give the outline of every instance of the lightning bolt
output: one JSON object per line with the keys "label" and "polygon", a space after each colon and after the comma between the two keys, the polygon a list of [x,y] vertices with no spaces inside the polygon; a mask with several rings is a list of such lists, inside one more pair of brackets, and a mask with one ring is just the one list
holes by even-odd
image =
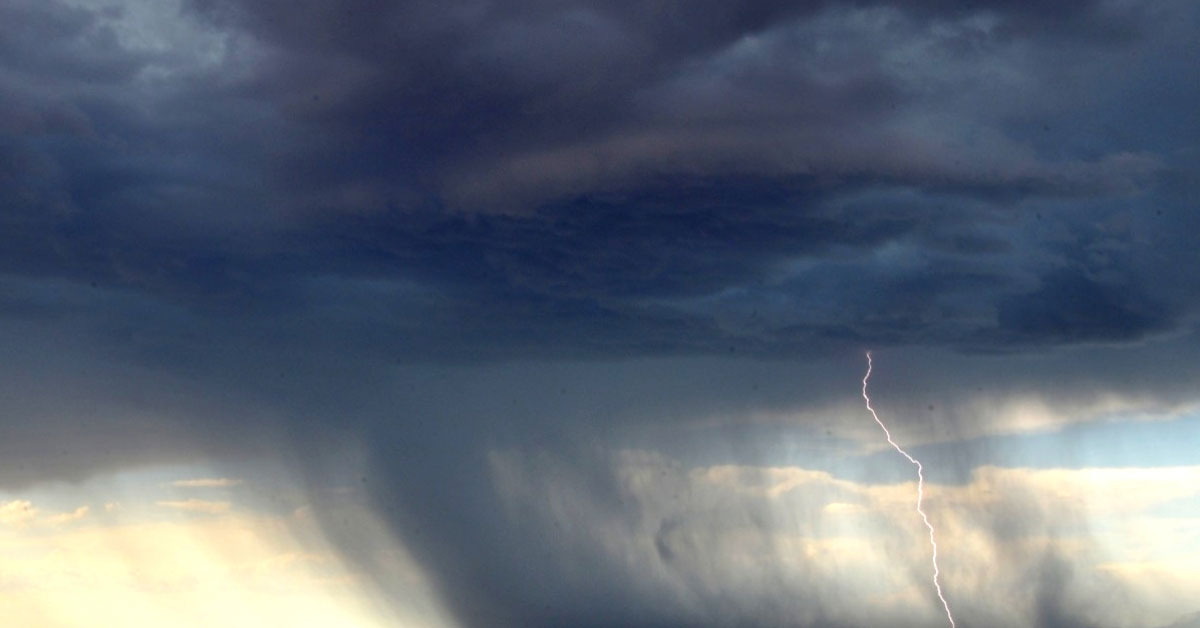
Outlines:
{"label": "lightning bolt", "polygon": [[954,619],[947,601],[943,594],[939,581],[939,569],[937,559],[937,546],[935,538],[935,531],[922,507],[924,478],[922,464],[898,445],[893,439],[889,431],[885,425],[879,418],[871,403],[867,390],[868,383],[873,367],[871,354],[868,350],[866,354],[868,367],[862,382],[862,396],[870,413],[876,422],[884,432],[888,443],[911,463],[917,467],[918,482],[917,491],[916,509],[929,531],[929,539],[932,550],[933,582],[937,595],[943,606],[951,627],[956,628]]}

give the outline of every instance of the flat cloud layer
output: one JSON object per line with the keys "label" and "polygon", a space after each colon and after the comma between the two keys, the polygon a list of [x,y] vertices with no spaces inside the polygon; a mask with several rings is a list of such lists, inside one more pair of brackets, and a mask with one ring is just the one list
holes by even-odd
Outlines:
{"label": "flat cloud layer", "polygon": [[[179,307],[233,333],[264,325],[298,336],[333,326],[384,352],[422,359],[720,351],[789,355],[857,343],[931,343],[975,350],[1136,341],[1188,329],[1194,312],[1189,195],[1195,193],[1194,81],[1188,81],[1195,18],[1189,5],[982,3],[969,10],[939,3],[842,5],[838,3],[661,6],[487,5],[226,2],[213,0],[172,6],[6,2],[3,140],[6,310],[29,317],[73,305],[121,317],[125,305],[156,323]],[[90,285],[148,300],[136,305],[88,290]]]}
{"label": "flat cloud layer", "polygon": [[[1191,2],[658,2],[505,2],[7,0],[0,3],[0,476],[0,488],[19,491],[133,467],[195,461],[281,460],[313,496],[314,514],[347,561],[376,574],[379,591],[400,597],[365,545],[320,506],[331,484],[344,481],[344,443],[366,451],[360,484],[391,531],[409,547],[455,619],[465,625],[863,625],[891,608],[900,622],[931,622],[922,561],[906,543],[913,521],[879,522],[866,513],[901,500],[908,470],[885,461],[857,398],[864,348],[882,358],[873,385],[899,436],[931,461],[949,532],[997,565],[950,562],[971,626],[1138,626],[1117,600],[1161,624],[1190,611],[1139,585],[1135,573],[1154,573],[1182,596],[1197,585],[1156,555],[1100,560],[1109,525],[1167,526],[1040,497],[1083,490],[1085,468],[1195,466],[1175,449],[1152,458],[1146,434],[1187,433],[1195,409],[1199,161],[1198,8]],[[231,477],[218,469],[167,507],[220,515]],[[855,539],[806,536],[806,526],[861,518],[871,521]],[[766,496],[737,483],[777,474],[813,475]],[[1015,491],[1006,513],[981,497],[990,481]],[[1038,434],[1059,434],[1063,447],[1023,450]],[[1081,529],[1049,534],[1056,510]],[[977,580],[990,569],[1000,587],[990,599]],[[7,500],[5,518],[34,517]],[[1087,601],[1112,592],[1112,610]],[[1018,535],[1013,511],[1030,515]],[[1038,475],[1057,465],[1072,477]]]}

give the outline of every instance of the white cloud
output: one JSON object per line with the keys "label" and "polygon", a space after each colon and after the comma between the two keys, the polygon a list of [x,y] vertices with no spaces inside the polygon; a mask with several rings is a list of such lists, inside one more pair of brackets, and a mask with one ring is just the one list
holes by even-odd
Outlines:
{"label": "white cloud", "polygon": [[23,528],[30,525],[46,525],[57,526],[80,520],[89,514],[91,508],[86,505],[80,506],[72,511],[46,515],[29,500],[22,499],[0,503],[0,525],[16,528]]}
{"label": "white cloud", "polygon": [[89,514],[90,510],[89,506],[85,505],[77,508],[73,511],[61,513],[49,516],[44,519],[45,523],[52,525],[61,525],[80,520]]}
{"label": "white cloud", "polygon": [[35,519],[38,515],[38,510],[32,506],[31,502],[27,500],[12,500],[0,503],[0,525],[11,526],[22,526],[26,525]]}

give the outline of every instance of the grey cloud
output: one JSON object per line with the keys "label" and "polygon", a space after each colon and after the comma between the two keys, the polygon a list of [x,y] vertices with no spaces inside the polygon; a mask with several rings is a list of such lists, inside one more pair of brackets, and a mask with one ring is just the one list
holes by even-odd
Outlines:
{"label": "grey cloud", "polygon": [[1109,342],[1136,339],[1148,333],[1165,331],[1173,327],[1173,321],[1163,305],[1142,294],[1134,286],[1106,285],[1076,273],[1062,272],[1047,277],[1035,292],[1005,300],[1000,304],[998,319],[1001,334],[1011,335],[1013,342],[1073,342],[1090,341]]}
{"label": "grey cloud", "polygon": [[[178,13],[125,13],[19,1],[0,6],[0,337],[4,349],[0,485],[12,488],[167,460],[292,456],[317,501],[339,461],[322,460],[327,442],[345,436],[365,442],[370,470],[361,480],[390,529],[414,551],[464,625],[852,625],[855,604],[807,563],[794,575],[779,562],[781,514],[756,498],[686,494],[690,467],[791,457],[839,470],[827,450],[849,447],[843,409],[856,404],[862,349],[875,348],[895,366],[877,376],[879,393],[913,433],[931,440],[987,435],[1000,419],[981,403],[1028,396],[1068,416],[1104,392],[1159,410],[1195,401],[1196,211],[1194,5],[1184,2],[1139,6],[1101,2],[736,3],[253,2],[189,0]],[[1106,625],[1084,602],[1103,587],[1062,556],[1037,549],[1002,564],[1010,608],[983,615],[999,627],[1014,615],[1037,627]],[[1035,507],[1030,496],[976,521],[990,543],[1083,518]],[[735,582],[717,550],[741,533],[767,557]],[[662,453],[639,490],[610,456],[632,445]],[[978,442],[931,457],[964,478],[990,453]],[[135,17],[178,30],[161,41],[139,41],[121,22]],[[345,556],[371,567],[373,549],[339,536]],[[888,474],[885,461],[853,459],[863,473]]]}
{"label": "grey cloud", "polygon": [[[300,181],[375,191],[361,199],[376,206],[409,198],[409,187],[470,199],[469,205],[509,204],[487,197],[517,195],[535,203],[557,194],[612,185],[640,170],[678,171],[692,160],[720,164],[758,162],[762,167],[822,170],[821,163],[848,161],[835,172],[954,181],[988,177],[989,165],[955,174],[948,164],[933,164],[928,174],[872,164],[882,152],[935,150],[877,139],[895,134],[887,124],[889,107],[923,104],[927,86],[892,77],[882,54],[844,43],[847,50],[823,59],[804,35],[785,36],[794,21],[825,11],[834,14],[818,28],[845,28],[850,43],[880,36],[886,27],[929,40],[934,51],[945,44],[927,32],[928,13],[910,17],[885,10],[875,26],[839,26],[837,16],[846,12],[835,4],[663,7],[661,12],[575,5],[550,11],[538,4],[493,7],[483,4],[442,11],[420,3],[385,7],[374,3],[307,6],[194,2],[194,9],[224,25],[239,25],[284,53],[271,59],[269,83],[252,83],[318,140],[289,159],[281,178],[300,168],[308,174]],[[1061,10],[1003,3],[976,11],[1067,19],[1100,10],[1089,2]],[[1039,175],[1025,167],[997,179],[1020,186],[1027,177],[1036,186]],[[519,167],[540,171],[549,167],[561,172],[546,179],[523,180]],[[592,41],[586,52],[558,51],[548,38],[567,46]],[[960,156],[963,160],[988,158],[987,149]],[[1048,164],[1050,185],[1064,177]],[[786,145],[815,147],[792,156]],[[357,146],[354,155],[338,150],[337,144]],[[480,189],[479,177],[498,180]],[[678,125],[691,119],[701,121],[684,129]],[[970,56],[987,59],[988,50]],[[857,140],[862,148],[845,152]],[[940,54],[937,64],[954,58]]]}
{"label": "grey cloud", "polygon": [[[886,621],[894,625],[921,625],[932,618],[911,611],[877,618],[869,606],[856,604],[850,585],[834,586],[829,578],[842,567],[834,556],[795,546],[794,536],[818,538],[839,528],[819,512],[829,502],[861,502],[854,485],[817,474],[807,483],[769,498],[764,491],[775,483],[754,476],[764,470],[744,469],[737,475],[705,476],[653,453],[627,452],[585,466],[576,463],[587,450],[554,453],[534,448],[490,454],[489,472],[470,483],[451,466],[440,490],[469,493],[490,483],[492,494],[473,511],[450,507],[414,485],[399,490],[418,502],[402,509],[405,538],[416,539],[444,589],[454,592],[450,605],[466,625],[549,625],[593,619],[607,625],[650,625],[845,626]],[[984,626],[1032,625],[1045,628],[1116,625],[1103,613],[1124,602],[1122,585],[1102,577],[1076,575],[1078,560],[1093,560],[1099,551],[1083,529],[1069,527],[1087,518],[1072,505],[1051,503],[1033,492],[1010,485],[997,509],[967,513],[968,522],[950,528],[960,532],[1006,520],[1019,521],[1022,528],[987,537],[988,547],[973,550],[996,555],[986,575],[948,566],[944,581],[961,620]],[[914,561],[907,578],[928,587],[927,564],[901,531],[906,525],[871,513],[879,504],[863,507],[864,525],[888,529],[872,536],[875,551],[890,560]],[[390,492],[375,486],[376,495],[391,504]],[[477,531],[462,538],[458,526]],[[968,563],[978,557],[960,556],[954,561]],[[1069,559],[1058,553],[1068,546],[1073,554]],[[940,501],[928,504],[929,509],[945,508]],[[431,522],[448,516],[454,524]]]}
{"label": "grey cloud", "polygon": [[1191,628],[1194,626],[1200,625],[1200,613],[1195,613],[1185,617],[1181,618],[1177,621],[1164,628]]}
{"label": "grey cloud", "polygon": [[45,76],[55,82],[128,80],[139,67],[139,60],[121,47],[110,29],[105,28],[94,12],[57,3],[44,3],[16,0],[4,5],[0,10],[5,25],[0,32],[0,53],[5,60],[4,67],[7,72],[19,72],[29,77]]}
{"label": "grey cloud", "polygon": [[[1030,114],[1030,98],[1055,87],[990,28],[965,19],[971,13],[934,3],[899,9],[768,3],[709,11],[665,5],[648,17],[629,8],[464,5],[453,9],[422,4],[282,5],[192,2],[177,17],[196,41],[219,37],[225,54],[194,63],[136,47],[119,33],[119,14],[17,4],[9,9],[37,13],[56,64],[73,65],[104,31],[106,54],[127,71],[97,74],[91,82],[48,68],[61,87],[56,98],[13,74],[12,110],[31,112],[7,138],[9,271],[139,289],[162,300],[210,310],[281,313],[298,330],[325,310],[303,286],[326,279],[415,281],[441,296],[395,307],[463,319],[462,335],[486,354],[541,354],[565,336],[586,336],[617,354],[637,350],[784,352],[843,341],[1001,343],[1008,333],[1041,339],[1033,304],[1014,306],[1030,275],[1048,275],[1063,253],[1011,225],[1049,199],[1083,208],[1066,228],[1088,221],[1086,206],[1122,199],[1145,206],[1159,172],[1175,167],[1149,147],[1110,146],[1058,155],[1030,147],[1005,119]],[[1026,33],[1035,58],[1061,54],[1041,45],[1068,23],[1088,24],[1111,9],[1095,2],[1065,7],[999,3],[974,8],[1004,21],[1047,17],[1048,31]],[[982,230],[1010,252],[963,248],[904,273],[878,272],[870,252],[899,243],[977,240]],[[715,312],[680,301],[739,293],[824,314],[753,319],[754,310]],[[1059,341],[1139,340],[1187,317],[1128,318],[1122,333],[1082,333]],[[1000,100],[985,78],[968,74],[976,61],[1032,75]],[[1139,39],[1093,43],[1083,39],[1062,44],[1070,55],[1144,45]],[[915,311],[886,322],[870,310],[904,295]],[[815,265],[811,277],[771,283],[776,268],[795,263]],[[457,353],[448,328],[423,352]],[[248,330],[265,323],[229,315],[225,323]],[[948,54],[960,37],[976,37],[976,48]],[[144,77],[165,62],[176,70],[152,82]],[[1145,299],[1162,302],[1168,286],[1155,286]],[[846,202],[870,189],[878,193],[866,202]],[[473,316],[480,301],[493,311]],[[505,214],[469,216],[481,208]],[[883,40],[878,51],[858,44]]]}

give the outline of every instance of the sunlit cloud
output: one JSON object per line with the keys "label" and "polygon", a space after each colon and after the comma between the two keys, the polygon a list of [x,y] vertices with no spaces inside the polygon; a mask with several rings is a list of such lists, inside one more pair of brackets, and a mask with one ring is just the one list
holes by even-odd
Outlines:
{"label": "sunlit cloud", "polygon": [[[378,560],[393,565],[397,585],[408,591],[409,606],[384,605],[368,576],[347,562],[326,539],[308,504],[285,513],[261,512],[248,503],[235,508],[230,502],[194,499],[145,501],[163,485],[134,475],[121,481],[123,500],[106,502],[98,517],[87,504],[61,513],[38,506],[74,493],[31,492],[27,497],[0,502],[0,610],[6,622],[21,626],[63,626],[108,625],[136,628],[168,625],[192,628],[217,625],[244,628],[263,625],[440,628],[452,625],[441,611],[420,571],[404,551],[385,539],[374,539]],[[371,515],[343,494],[339,514],[346,521],[366,521]],[[203,516],[164,517],[160,509]],[[85,491],[102,498],[107,489],[92,486]]]}
{"label": "sunlit cloud", "polygon": [[38,516],[38,510],[32,506],[31,502],[27,500],[13,500],[0,503],[0,525],[13,526],[22,526],[27,524],[33,520]]}
{"label": "sunlit cloud", "polygon": [[214,515],[229,513],[233,505],[227,501],[214,501],[191,498],[186,500],[167,500],[155,502],[158,505],[164,507],[182,511]]}
{"label": "sunlit cloud", "polygon": [[30,500],[19,499],[4,502],[0,502],[0,526],[7,526],[15,528],[23,528],[30,525],[45,525],[56,526],[75,522],[87,516],[90,512],[90,506],[82,505],[71,511],[52,514],[45,513],[42,509],[35,507]]}
{"label": "sunlit cloud", "polygon": [[61,525],[77,521],[87,516],[90,512],[90,507],[86,505],[79,507],[73,511],[52,515],[45,518],[45,522],[51,525]]}
{"label": "sunlit cloud", "polygon": [[[493,453],[498,488],[516,513],[540,512],[541,526],[570,532],[563,546],[596,548],[596,554],[647,587],[674,591],[677,603],[714,597],[775,606],[784,598],[785,615],[812,613],[801,593],[817,590],[822,599],[858,598],[869,603],[834,607],[828,616],[811,620],[863,625],[921,625],[937,618],[922,570],[929,560],[924,528],[914,509],[915,482],[877,483],[850,481],[800,467],[712,466],[688,469],[654,452],[626,451],[614,457],[612,471],[620,494],[637,514],[630,519],[607,510],[601,497],[589,495],[588,484],[549,458]],[[1131,626],[1160,625],[1195,609],[1187,601],[1200,595],[1200,538],[1190,524],[1200,512],[1200,467],[1083,469],[1040,469],[980,467],[965,484],[926,483],[926,510],[938,527],[944,589],[964,622],[993,626],[1037,625],[1042,612],[1091,615]],[[1174,597],[1145,593],[1145,587],[1129,584],[1141,572],[1169,584]],[[1045,586],[1060,592],[1050,609],[1038,596]],[[1172,505],[1192,514],[1185,519],[1161,509]],[[738,611],[705,607],[702,613]]]}

